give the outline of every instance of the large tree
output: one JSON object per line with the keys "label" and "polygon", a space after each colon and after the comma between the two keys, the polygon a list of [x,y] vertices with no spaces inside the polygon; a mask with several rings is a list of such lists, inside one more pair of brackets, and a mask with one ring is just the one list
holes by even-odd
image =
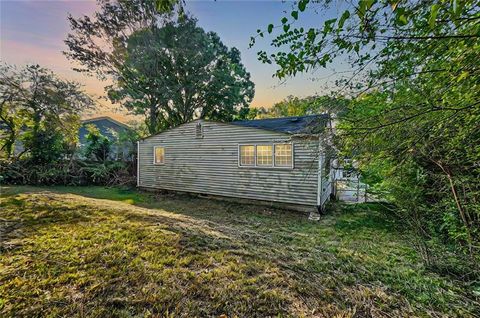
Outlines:
{"label": "large tree", "polygon": [[81,90],[81,86],[77,83],[60,79],[50,71],[37,65],[29,65],[20,69],[7,65],[0,68],[0,128],[7,137],[2,142],[2,148],[5,152],[7,157],[12,156],[13,146],[19,138],[25,149],[24,153],[29,155],[32,161],[36,163],[46,163],[58,159],[67,149],[71,150],[75,147],[81,113],[92,106],[92,99]]}
{"label": "large tree", "polygon": [[[112,102],[120,103],[133,113],[144,115],[150,133],[155,133],[163,129],[189,121],[195,118],[207,118],[219,120],[231,120],[239,114],[244,114],[254,94],[253,84],[240,60],[240,53],[236,48],[228,49],[214,32],[208,33],[196,25],[196,20],[183,14],[173,14],[159,13],[153,1],[102,1],[100,10],[93,18],[85,17],[78,19],[69,16],[72,30],[66,41],[69,48],[67,56],[85,66],[81,71],[112,79],[114,83],[106,88]],[[175,2],[169,4],[170,11]]]}
{"label": "large tree", "polygon": [[130,36],[120,77],[116,84],[110,87],[109,94],[112,100],[121,102],[134,113],[144,115],[148,120],[150,133],[190,121],[195,118],[204,118],[227,121],[232,120],[242,108],[248,108],[254,93],[254,86],[247,71],[240,61],[240,52],[235,48],[228,49],[214,32],[206,32],[196,25],[196,19],[184,16],[173,22],[169,22],[161,27],[153,27],[139,31]]}

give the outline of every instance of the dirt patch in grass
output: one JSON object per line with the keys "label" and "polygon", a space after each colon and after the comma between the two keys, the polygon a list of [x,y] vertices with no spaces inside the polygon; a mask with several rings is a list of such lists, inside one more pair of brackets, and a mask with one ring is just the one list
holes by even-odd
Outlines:
{"label": "dirt patch in grass", "polygon": [[405,235],[394,222],[386,220],[378,206],[368,205],[342,207],[319,222],[309,222],[304,216],[289,212],[184,196],[166,195],[156,196],[123,189],[92,187],[67,188],[40,188],[16,187],[4,188],[0,203],[0,316],[12,317],[27,316],[129,317],[135,316],[186,317],[222,316],[235,317],[358,317],[473,316],[478,313],[479,300],[460,282],[426,271]]}

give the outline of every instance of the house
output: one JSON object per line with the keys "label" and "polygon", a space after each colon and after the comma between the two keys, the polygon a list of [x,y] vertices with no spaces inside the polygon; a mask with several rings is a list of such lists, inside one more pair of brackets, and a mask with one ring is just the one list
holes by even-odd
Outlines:
{"label": "house", "polygon": [[146,138],[138,142],[138,164],[137,179],[138,187],[148,189],[162,189],[234,198],[280,203],[290,208],[321,212],[330,196],[332,184],[330,169],[326,169],[323,151],[327,146],[321,137],[331,126],[328,115],[305,116],[241,121],[227,123],[202,120],[196,120]]}
{"label": "house", "polygon": [[[82,120],[81,125],[78,131],[79,143],[79,147],[82,152],[87,143],[87,139],[86,137],[88,133],[87,126],[89,125],[93,125],[97,127],[101,134],[113,142],[111,159],[118,159],[122,158],[124,159],[133,160],[135,151],[133,143],[130,145],[126,142],[118,143],[118,137],[119,135],[131,129],[130,127],[109,117],[100,117]],[[15,157],[24,152],[25,148],[23,142],[20,140],[16,140],[13,152]],[[2,132],[6,129],[4,124],[0,123],[0,139],[2,136]],[[21,129],[21,134],[27,131],[28,128],[25,127]]]}
{"label": "house", "polygon": [[111,159],[132,159],[133,157],[132,145],[127,145],[129,144],[125,142],[121,143],[118,142],[118,136],[130,130],[130,127],[110,117],[105,116],[83,120],[78,132],[80,147],[81,150],[86,146],[87,142],[87,137],[88,131],[87,126],[92,125],[96,126],[101,134],[113,142],[112,149]]}

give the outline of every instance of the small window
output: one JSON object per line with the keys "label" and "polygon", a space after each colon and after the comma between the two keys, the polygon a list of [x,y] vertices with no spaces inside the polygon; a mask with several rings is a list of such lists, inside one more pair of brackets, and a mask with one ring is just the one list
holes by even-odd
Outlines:
{"label": "small window", "polygon": [[241,145],[240,148],[240,165],[243,166],[254,166],[255,164],[255,146],[253,145]]}
{"label": "small window", "polygon": [[293,159],[292,149],[292,145],[290,144],[276,144],[275,147],[275,166],[278,167],[292,167]]}
{"label": "small window", "polygon": [[154,147],[154,164],[164,164],[165,154],[165,152],[164,147]]}
{"label": "small window", "polygon": [[256,160],[257,166],[272,166],[273,164],[273,149],[272,145],[257,145],[256,148]]}

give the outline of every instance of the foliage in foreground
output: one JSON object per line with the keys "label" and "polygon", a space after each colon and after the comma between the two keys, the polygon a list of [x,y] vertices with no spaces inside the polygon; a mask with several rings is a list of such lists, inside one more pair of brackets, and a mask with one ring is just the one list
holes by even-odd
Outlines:
{"label": "foliage in foreground", "polygon": [[280,28],[270,24],[264,32],[258,30],[259,36],[274,34],[271,44],[275,49],[274,53],[259,52],[259,60],[278,65],[277,77],[295,76],[299,72],[309,72],[321,67],[334,66],[338,60],[349,61],[350,69],[345,72],[337,68],[335,74],[338,91],[354,97],[338,130],[341,134],[339,145],[348,157],[354,157],[371,183],[384,192],[390,201],[398,206],[405,224],[414,229],[418,235],[418,245],[427,264],[433,264],[444,255],[432,255],[430,247],[440,242],[455,249],[460,257],[470,260],[472,271],[480,271],[480,70],[478,63],[480,48],[480,8],[478,0],[458,1],[388,1],[380,0],[344,2],[338,4],[338,16],[327,19],[309,28],[301,23],[304,11],[323,13],[333,8],[335,2],[301,0],[293,6],[291,14],[282,18]]}
{"label": "foliage in foreground", "polygon": [[10,317],[38,315],[91,317],[96,316],[196,316],[261,317],[271,316],[340,317],[375,316],[379,317],[446,316],[468,317],[479,313],[479,295],[475,295],[472,287],[453,278],[432,273],[423,266],[420,257],[409,244],[408,233],[398,232],[399,224],[386,218],[380,205],[343,206],[341,212],[328,216],[318,223],[307,221],[304,216],[262,208],[195,198],[164,195],[153,197],[130,191],[95,187],[30,188],[4,188],[0,204],[1,227],[5,237],[1,244],[0,273],[1,316]]}

